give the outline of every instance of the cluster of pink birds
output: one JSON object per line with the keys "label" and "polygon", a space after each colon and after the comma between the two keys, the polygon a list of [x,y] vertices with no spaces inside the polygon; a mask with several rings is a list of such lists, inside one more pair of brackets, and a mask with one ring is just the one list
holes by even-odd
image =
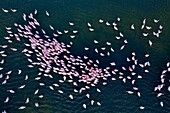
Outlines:
{"label": "cluster of pink birds", "polygon": [[169,61],[166,65],[166,69],[162,71],[161,75],[160,76],[160,84],[155,87],[154,90],[156,93],[158,98],[160,98],[160,104],[162,108],[164,105],[164,99],[162,102],[162,98],[167,95],[169,95],[170,91],[170,86],[169,85],[167,87],[167,83],[168,85],[170,83],[169,75],[170,73],[170,63]]}
{"label": "cluster of pink birds", "polygon": [[[129,90],[125,91],[130,95],[135,94],[139,97],[143,96],[142,95],[139,88],[137,87],[136,83],[138,79],[142,79],[142,75],[138,73],[137,69],[143,70],[144,73],[149,73],[148,67],[149,67],[151,62],[147,61],[142,64],[136,56],[137,56],[135,52],[132,52],[130,57],[127,57],[126,61],[129,65],[122,66],[120,70],[116,69],[116,62],[111,62],[109,67],[104,68],[100,68],[100,64],[99,60],[94,61],[90,59],[86,56],[82,57],[78,56],[74,56],[68,49],[74,43],[70,42],[70,46],[60,42],[54,38],[50,38],[50,36],[40,27],[40,23],[38,21],[34,16],[37,14],[37,10],[35,9],[34,13],[30,13],[29,15],[23,14],[23,20],[28,23],[24,25],[13,23],[17,30],[17,33],[14,33],[12,27],[6,27],[7,32],[9,36],[3,38],[11,45],[15,39],[19,42],[24,42],[25,49],[22,50],[22,53],[27,57],[27,61],[31,63],[27,65],[30,69],[38,65],[39,72],[35,80],[39,81],[39,86],[46,86],[46,84],[40,81],[43,76],[51,78],[58,76],[53,73],[59,74],[63,78],[58,82],[61,84],[65,82],[73,83],[74,88],[72,92],[76,93],[80,93],[84,92],[92,87],[95,87],[97,92],[101,93],[101,89],[97,88],[97,83],[98,85],[102,79],[103,85],[107,85],[107,79],[111,78],[113,81],[119,79],[123,81],[123,83],[131,83],[133,87]],[[6,53],[5,49],[9,48],[8,45],[0,45],[3,50],[0,53],[3,59],[1,59],[0,64],[0,72],[5,70],[1,65],[5,64],[5,59],[8,55]],[[0,79],[3,79],[2,83],[3,85],[7,84],[11,74],[14,71],[10,70],[0,74]],[[161,77],[162,84],[155,87],[155,91],[162,89],[164,85],[164,81],[165,73],[170,71],[169,62],[167,65],[168,69],[161,74],[163,74]],[[58,87],[61,86],[57,83],[55,83],[47,87],[51,90],[58,90],[58,93],[62,94],[65,92]],[[91,94],[86,93],[86,97],[90,100],[91,105],[97,104],[95,105],[101,106],[102,104],[98,101],[91,98]],[[30,101],[30,98],[26,98],[25,102],[23,102],[23,105],[19,106],[18,109],[26,109],[27,105]],[[58,31],[52,35],[55,37],[60,37],[60,35],[70,32],[69,30],[64,30],[64,32]],[[153,28],[146,25],[146,19],[144,19],[141,29],[145,28],[149,30]],[[158,31],[152,34],[159,38],[159,34],[163,31],[160,31],[164,28],[160,25]],[[75,29],[70,36],[71,38],[75,38],[75,35],[79,32]],[[10,97],[8,95],[3,102],[7,105],[10,100]],[[95,31],[92,25],[88,22],[88,27],[91,32]],[[119,36],[115,36],[117,40],[124,37],[123,33],[119,32]],[[123,50],[126,44],[128,43],[127,39],[124,40],[124,45],[121,46],[120,50]],[[23,84],[16,89],[20,90],[25,88],[27,84]],[[9,92],[12,96],[16,91],[12,89],[8,89],[7,92]],[[118,31],[117,23],[112,23],[114,30]],[[74,94],[71,93],[67,96],[72,100],[74,100]],[[13,47],[9,47],[11,51],[16,52],[19,50]],[[35,101],[35,107],[40,107],[41,103]],[[97,48],[95,48],[95,52],[100,54],[100,56],[104,56],[104,53],[99,53]],[[38,95],[40,89],[36,89],[33,95]],[[29,79],[29,75],[25,75],[24,81],[26,81]],[[85,110],[87,107],[87,103],[83,103],[82,105]],[[22,74],[22,69],[17,70],[18,75]],[[132,24],[130,29],[134,30],[136,25]],[[53,26],[49,24],[50,30],[55,30]],[[69,22],[69,26],[74,26],[74,22]],[[148,33],[143,33],[143,37],[148,37]],[[140,105],[139,109],[145,109],[145,106]],[[103,23],[105,21],[99,18],[99,23]],[[107,27],[112,25],[106,20]],[[149,54],[145,54],[145,61],[149,56]],[[111,45],[110,42],[106,42],[107,47]],[[154,23],[158,23],[159,20],[154,19]],[[114,49],[111,46],[110,50],[114,53]],[[45,12],[48,17],[50,16],[49,12]],[[96,40],[93,41],[96,44],[100,43]],[[84,50],[89,50],[89,48],[85,46]],[[149,39],[149,45],[152,46],[152,43]],[[43,98],[43,95],[39,95],[38,98]],[[83,87],[79,88],[80,84],[83,84]],[[159,96],[163,95],[163,93],[158,93]],[[160,102],[161,106],[163,106],[163,102]],[[121,19],[117,18],[118,23]],[[108,57],[110,54],[108,51],[107,53]],[[6,113],[5,109],[2,113]],[[8,12],[7,11],[3,9],[4,12]],[[100,48],[104,50],[106,48]],[[170,90],[169,86],[168,88],[169,92]],[[27,40],[27,43],[24,41]],[[35,58],[32,56],[36,56]]]}

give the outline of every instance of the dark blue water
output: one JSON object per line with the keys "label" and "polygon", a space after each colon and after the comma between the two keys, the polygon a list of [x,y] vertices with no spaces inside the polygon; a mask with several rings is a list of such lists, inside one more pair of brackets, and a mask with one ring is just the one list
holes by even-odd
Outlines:
{"label": "dark blue water", "polygon": [[[5,60],[6,62],[4,67],[6,71],[13,70],[22,69],[23,71],[22,75],[18,76],[16,72],[11,75],[8,85],[0,85],[0,110],[5,110],[9,113],[170,113],[170,96],[168,95],[158,99],[155,92],[153,90],[155,85],[159,84],[159,76],[165,68],[166,64],[170,59],[170,53],[169,49],[170,45],[169,31],[170,25],[170,2],[167,0],[122,0],[80,0],[47,0],[49,1],[41,0],[42,1],[34,0],[18,0],[14,1],[10,0],[0,0],[0,8],[9,9],[13,8],[19,10],[15,13],[5,13],[0,10],[0,45],[9,43],[2,38],[8,34],[5,31],[5,26],[13,26],[13,23],[17,23],[24,24],[22,17],[22,13],[28,14],[36,9],[38,10],[38,14],[36,17],[39,21],[42,28],[46,31],[48,35],[52,36],[53,31],[49,30],[49,25],[53,25],[55,29],[62,31],[65,29],[74,30],[78,30],[79,32],[76,39],[70,39],[68,36],[63,36],[58,39],[61,42],[68,43],[70,40],[74,42],[73,47],[69,50],[75,55],[83,56],[85,55],[92,59],[99,59],[101,63],[100,66],[103,67],[109,66],[109,62],[115,61],[118,66],[117,69],[121,68],[121,65],[128,65],[125,58],[135,51],[140,62],[145,60],[144,56],[147,52],[151,55],[147,60],[151,62],[150,73],[140,73],[143,77],[143,79],[138,80],[136,84],[140,91],[142,96],[140,98],[135,95],[130,95],[125,92],[131,88],[131,84],[124,84],[121,80],[114,81],[108,80],[106,87],[101,84],[98,85],[102,92],[98,93],[92,89],[88,91],[91,95],[92,99],[100,101],[102,105],[100,107],[96,105],[90,106],[90,100],[87,99],[84,94],[76,94],[75,98],[72,102],[68,96],[74,87],[68,83],[61,84],[59,89],[63,89],[64,94],[59,94],[57,90],[53,91],[46,87],[40,87],[34,79],[38,75],[38,70],[35,68],[28,68],[27,66],[28,62],[25,57],[21,52],[24,47],[22,43],[18,43],[9,44],[9,46],[17,48],[19,52],[12,52],[9,50],[5,50],[8,56]],[[157,26],[153,24],[153,19],[155,18],[160,20],[160,24],[164,26],[163,31],[159,38],[155,38],[151,37],[147,38],[141,38],[141,32],[140,27],[144,18],[146,18],[149,25],[154,26],[153,29],[157,29]],[[112,32],[112,29],[98,23],[99,18],[112,22],[117,20],[117,17],[122,18],[118,25],[124,36],[129,42],[123,51],[117,50],[123,42],[115,41],[114,36],[117,32]],[[96,47],[92,42],[96,38],[100,43],[98,46],[104,46],[105,41],[111,41],[116,52],[109,57],[101,57],[92,50]],[[58,81],[61,76],[56,74],[54,79],[44,78],[41,80],[49,85]],[[17,90],[15,94],[10,94],[5,91],[9,89],[17,89],[22,84],[26,84],[26,87],[22,90]],[[27,97],[30,97],[30,101],[25,110],[18,110],[19,106],[23,105]],[[87,28],[87,22],[91,22],[95,29],[95,32],[89,32]],[[39,93],[44,95],[44,99],[40,99],[33,94],[36,89],[40,89]],[[137,26],[135,31],[130,30],[130,26],[133,22]],[[4,104],[3,102],[7,96],[10,96],[10,100],[8,104]],[[165,101],[163,109],[159,104],[160,99]],[[148,40],[151,39],[153,44],[152,48],[148,46]],[[88,103],[87,109],[82,108],[82,103]],[[26,74],[29,74],[29,79],[26,83],[24,79]],[[34,105],[35,101],[40,103],[40,107],[36,108]],[[84,46],[87,46],[92,49],[89,51],[84,51]],[[74,27],[68,25],[69,21],[76,23]],[[50,14],[50,18],[45,15],[46,9]],[[144,110],[139,109],[140,106],[145,106]]]}

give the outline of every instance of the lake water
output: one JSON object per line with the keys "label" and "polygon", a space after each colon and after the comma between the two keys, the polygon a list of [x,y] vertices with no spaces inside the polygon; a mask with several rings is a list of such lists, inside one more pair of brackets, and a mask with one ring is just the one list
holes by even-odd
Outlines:
{"label": "lake water", "polygon": [[[170,59],[170,53],[169,49],[170,45],[170,1],[166,0],[139,0],[141,1],[133,0],[47,0],[0,0],[0,8],[9,9],[13,8],[18,10],[16,13],[5,13],[0,10],[0,45],[5,44],[10,45],[8,46],[17,48],[20,52],[13,52],[6,50],[8,56],[5,60],[6,62],[3,66],[5,71],[1,71],[0,73],[11,70],[15,70],[20,69],[24,71],[19,77],[16,71],[10,75],[9,83],[5,85],[0,84],[0,111],[6,110],[9,113],[170,113],[170,95],[166,95],[162,98],[157,98],[157,94],[153,91],[155,86],[159,84],[159,79],[162,71],[166,68],[166,64]],[[141,62],[147,59],[143,56],[148,53],[150,54],[148,59],[152,65],[148,68],[150,72],[148,73],[141,72],[140,74],[144,77],[137,81],[136,85],[139,89],[141,93],[141,97],[134,95],[130,95],[125,92],[132,88],[131,84],[125,84],[120,80],[112,81],[108,79],[106,87],[101,84],[95,86],[101,89],[102,93],[97,93],[93,89],[86,91],[90,93],[92,98],[101,102],[102,106],[90,106],[90,101],[85,97],[84,93],[76,95],[74,100],[69,99],[68,95],[74,87],[68,83],[61,84],[60,87],[65,93],[60,95],[57,91],[53,91],[46,87],[41,87],[37,84],[40,82],[34,80],[38,73],[38,69],[36,67],[31,69],[27,67],[28,62],[25,57],[21,52],[24,47],[23,43],[18,43],[8,44],[3,37],[8,35],[5,29],[6,26],[13,26],[13,23],[25,24],[21,17],[23,13],[28,14],[34,12],[34,8],[38,10],[37,20],[40,22],[42,28],[46,31],[49,36],[52,36],[52,32],[49,28],[49,25],[53,25],[57,29],[61,31],[65,29],[74,30],[78,30],[79,32],[75,40],[73,40],[74,44],[70,50],[74,55],[83,56],[85,55],[94,60],[99,58],[100,62],[100,67],[108,67],[110,62],[115,61],[119,70],[122,65],[128,65],[125,58],[130,56],[132,52],[136,52],[137,57]],[[153,19],[155,18],[160,20],[159,24],[163,25],[163,31],[159,38],[152,37],[146,38],[142,37],[140,27],[144,18],[147,18],[147,23],[155,29],[158,27],[153,23]],[[116,21],[119,16],[121,20],[118,25],[120,30],[124,35],[125,39],[129,42],[123,51],[117,50],[123,42],[115,41],[114,37],[116,34],[112,29],[98,23],[99,19],[112,22]],[[92,43],[95,38],[101,43],[97,46],[104,46],[106,40],[112,43],[115,49],[115,53],[108,57],[101,57],[93,51],[96,45]],[[49,85],[56,82],[62,77],[56,74],[54,79],[46,78],[39,80]],[[18,110],[18,106],[22,106],[28,96],[30,98],[30,102],[25,110]],[[68,43],[71,39],[63,35],[62,37],[58,38],[59,42]],[[87,22],[90,22],[94,26],[95,32],[89,32],[87,26]],[[44,99],[39,99],[34,93],[36,89],[40,89],[39,93],[44,95]],[[10,94],[5,91],[9,89],[13,89],[17,91],[15,94]],[[22,90],[17,90],[17,89],[21,84],[26,84],[26,87]],[[4,101],[7,96],[9,96],[10,100],[8,104],[5,104]],[[130,25],[134,23],[136,28],[134,31],[130,29]],[[25,74],[29,74],[29,80],[24,82]],[[40,107],[36,108],[34,105],[35,101],[40,103]],[[75,22],[75,27],[69,26],[68,22]],[[152,40],[153,46],[149,48],[148,40]],[[164,101],[164,108],[159,105],[160,100]],[[87,102],[87,109],[83,109],[82,104]],[[84,46],[91,48],[90,51],[84,51]],[[50,14],[50,18],[45,15],[46,9]],[[140,106],[145,106],[144,110],[139,109]],[[0,79],[0,83],[4,80]],[[0,61],[2,58],[0,55]],[[1,47],[0,51],[2,51]]]}

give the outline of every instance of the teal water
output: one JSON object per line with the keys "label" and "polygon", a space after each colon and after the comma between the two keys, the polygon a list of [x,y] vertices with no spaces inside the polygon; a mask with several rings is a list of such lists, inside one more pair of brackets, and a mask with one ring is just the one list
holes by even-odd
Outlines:
{"label": "teal water", "polygon": [[[8,45],[11,47],[15,47],[20,50],[17,52],[13,52],[9,50],[5,50],[8,56],[5,60],[6,62],[4,66],[5,70],[17,70],[18,68],[23,70],[22,76],[19,76],[14,72],[11,76],[7,85],[0,85],[0,110],[6,109],[10,113],[170,113],[170,95],[167,95],[162,98],[157,98],[156,94],[153,90],[155,85],[159,84],[159,76],[166,65],[170,58],[170,53],[169,49],[170,45],[169,31],[170,25],[170,1],[166,0],[122,0],[80,0],[82,1],[74,0],[50,0],[46,1],[30,0],[18,0],[14,1],[10,0],[0,0],[0,8],[9,9],[14,8],[18,10],[17,13],[5,13],[0,10],[0,44],[7,44],[3,37],[8,35],[5,30],[5,26],[12,26],[16,22],[24,25],[22,18],[22,13],[28,14],[36,9],[38,10],[38,14],[36,18],[39,20],[42,28],[46,31],[48,35],[52,36],[52,32],[48,26],[50,24],[60,31],[66,29],[79,31],[77,38],[73,40],[74,44],[70,51],[75,55],[81,56],[85,55],[92,59],[99,59],[101,63],[100,66],[103,67],[109,66],[109,62],[114,61],[117,63],[119,69],[121,65],[128,65],[125,58],[131,54],[131,52],[135,51],[139,60],[145,60],[144,54],[149,53],[150,55],[149,60],[151,64],[151,67],[149,67],[150,73],[139,73],[143,75],[143,79],[137,81],[137,86],[140,90],[142,95],[140,98],[135,95],[128,95],[125,91],[131,88],[131,84],[124,84],[121,80],[114,81],[108,80],[108,84],[104,86],[100,84],[98,86],[102,91],[101,93],[97,93],[92,89],[88,91],[94,100],[99,100],[103,106],[100,107],[95,105],[93,106],[88,105],[86,110],[82,108],[82,104],[90,102],[83,94],[76,94],[75,100],[71,101],[68,96],[68,95],[74,87],[68,83],[61,84],[59,89],[63,89],[64,93],[63,95],[59,94],[57,90],[53,91],[46,87],[40,87],[34,79],[38,75],[38,70],[35,68],[29,68],[25,65],[29,64],[24,55],[20,53],[25,46],[21,43],[15,43]],[[122,18],[118,25],[120,29],[129,43],[122,52],[118,50],[122,42],[116,42],[113,36],[117,33],[112,32],[111,28],[97,23],[100,18],[111,22],[116,20],[117,17]],[[156,29],[153,23],[153,19],[156,18],[160,20],[160,24],[164,26],[163,31],[159,38],[155,38],[151,37],[147,38],[141,38],[141,30],[139,29],[144,18],[146,18],[149,25],[154,26],[153,29]],[[95,38],[102,44],[98,46],[104,46],[105,41],[109,41],[113,43],[113,47],[118,51],[114,53],[109,57],[101,57],[92,50],[88,52],[84,51],[83,47],[86,46],[93,48],[97,46],[91,43]],[[11,94],[8,105],[2,103],[9,94],[5,92],[8,89],[17,89],[21,84],[26,84],[26,87],[22,90],[17,90],[15,94]],[[44,78],[40,81],[50,85],[51,84],[56,82],[62,77],[59,75],[55,75],[54,79]],[[25,110],[18,110],[19,106],[23,105],[27,97],[30,97],[30,102]],[[95,32],[89,32],[87,28],[87,22],[90,22],[95,28]],[[40,89],[39,93],[44,95],[43,100],[34,95],[34,91],[39,88]],[[58,40],[67,43],[71,40],[68,36],[61,36]],[[139,28],[132,32],[129,26],[133,23]],[[164,99],[164,108],[160,107],[159,102],[160,99]],[[152,47],[148,47],[148,39],[151,39],[153,43]],[[40,107],[35,109],[34,102],[40,102]],[[74,22],[75,26],[71,28],[68,23],[69,21]],[[29,74],[29,80],[24,82],[25,74]],[[46,18],[45,14],[46,9],[50,13],[50,17]],[[138,106],[145,106],[145,110],[140,110]]]}

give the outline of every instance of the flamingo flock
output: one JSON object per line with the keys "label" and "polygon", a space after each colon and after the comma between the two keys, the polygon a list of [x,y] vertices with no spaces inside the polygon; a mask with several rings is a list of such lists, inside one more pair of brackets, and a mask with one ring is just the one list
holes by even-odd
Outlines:
{"label": "flamingo flock", "polygon": [[[92,60],[86,56],[82,57],[73,55],[68,49],[74,44],[71,40],[69,44],[67,44],[58,41],[57,38],[64,34],[68,34],[70,31],[66,29],[63,31],[56,30],[51,24],[49,27],[53,32],[54,30],[53,36],[55,37],[50,37],[45,30],[41,28],[39,21],[34,17],[37,15],[38,11],[35,9],[34,13],[26,14],[22,14],[23,20],[28,24],[22,25],[14,22],[14,26],[18,32],[14,32],[13,27],[6,27],[7,32],[9,36],[3,37],[9,44],[13,44],[14,40],[24,45],[24,48],[21,53],[25,55],[29,63],[26,67],[33,68],[38,67],[39,73],[34,79],[39,82],[39,86],[42,87],[46,86],[53,91],[57,90],[59,94],[66,93],[59,87],[66,82],[72,83],[74,87],[72,92],[76,93],[80,93],[85,92],[85,93],[86,98],[90,100],[90,105],[94,105],[101,106],[103,102],[91,98],[91,94],[87,93],[86,94],[86,90],[90,90],[91,87],[95,87],[97,93],[101,93],[103,90],[96,86],[102,81],[102,85],[106,85],[109,78],[113,81],[117,80],[121,80],[125,84],[131,84],[132,86],[129,90],[124,91],[130,95],[135,95],[139,97],[143,96],[141,91],[137,86],[136,82],[140,81],[143,77],[139,72],[139,70],[145,73],[149,73],[148,67],[152,66],[148,60],[149,54],[145,54],[144,57],[145,61],[141,63],[140,58],[137,58],[138,55],[133,51],[126,59],[127,65],[122,65],[120,69],[118,69],[116,61],[110,62],[110,67],[100,68],[100,62],[98,59]],[[108,41],[105,42],[105,47],[98,48],[94,48],[94,52],[101,56],[101,57],[108,56],[116,51],[122,51],[128,44],[128,40],[125,38],[124,33],[120,32],[117,25],[121,20],[118,16],[116,22],[111,22],[100,19],[98,21],[99,24],[103,24],[108,27],[112,27],[114,31],[118,32],[118,36],[115,36],[115,40],[119,40],[124,41],[119,50],[115,50],[112,43]],[[11,76],[16,70],[10,70],[6,71],[3,67],[6,61],[6,57],[8,57],[6,49],[9,49],[14,52],[18,52],[17,47],[10,47],[7,45],[0,45],[1,50],[0,52],[0,56],[2,56],[0,60],[0,76],[1,84],[5,86],[8,83]],[[167,63],[167,69],[162,72],[161,79],[161,84],[155,87],[154,91],[158,91],[157,97],[161,97],[165,95],[161,90],[164,88],[170,92],[170,85],[168,88],[163,84],[167,81],[166,74],[170,72],[170,63]],[[160,25],[158,31],[154,31],[150,34],[152,27],[146,24],[147,19],[144,19],[141,26],[141,30],[145,29],[149,30],[141,35],[146,38],[152,35],[158,38],[162,32],[164,26]],[[47,77],[53,79],[55,75],[56,76],[62,76],[62,78],[57,82],[50,85],[46,85],[45,83],[41,82],[42,77]],[[10,96],[14,96],[12,95],[17,91],[13,89],[7,89],[6,92],[10,93],[4,100],[4,104],[8,104],[10,101]],[[18,110],[23,110],[27,108],[28,103],[32,100],[28,96],[23,103],[23,105],[18,106]],[[87,27],[90,32],[95,32],[95,26],[93,26],[93,23],[88,22]],[[40,94],[40,89],[36,89],[33,95],[37,95],[40,99],[44,98],[44,95]],[[71,39],[74,39],[79,32],[80,31],[74,30],[70,36]],[[28,85],[22,84],[16,90],[20,90],[24,89]],[[92,41],[95,45],[100,44],[100,40],[96,39]],[[17,75],[23,75],[22,68],[17,70]],[[30,75],[25,74],[24,81],[29,81]],[[67,96],[74,101],[74,94],[71,93]],[[131,30],[135,30],[136,28],[135,24],[131,24],[130,27]],[[41,103],[35,101],[34,106],[37,107],[41,106]],[[87,103],[83,103],[82,106],[86,110],[88,107]],[[91,48],[87,46],[83,47],[85,51],[89,51]],[[150,38],[148,41],[149,46],[154,46]],[[4,13],[8,13],[9,11],[5,9],[1,9]],[[110,51],[105,52],[106,54],[99,51],[105,51],[108,47]],[[76,24],[73,22],[69,22],[70,27]],[[45,11],[46,16],[50,16],[50,12]],[[142,105],[138,108],[142,110],[146,107]],[[154,23],[159,23],[159,20],[153,19]],[[164,103],[161,101],[159,105],[163,107]],[[12,12],[16,12],[16,9],[11,9]],[[6,113],[6,108],[1,112]],[[23,41],[27,39],[27,42]]]}

